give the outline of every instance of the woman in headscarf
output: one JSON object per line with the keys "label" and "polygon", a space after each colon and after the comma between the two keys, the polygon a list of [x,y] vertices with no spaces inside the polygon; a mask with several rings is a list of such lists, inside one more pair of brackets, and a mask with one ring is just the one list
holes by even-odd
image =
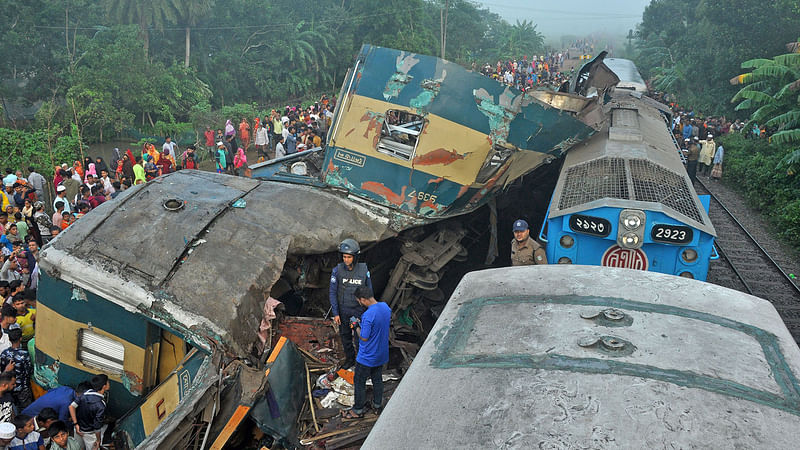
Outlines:
{"label": "woman in headscarf", "polygon": [[229,118],[226,122],[225,131],[225,135],[226,137],[235,135],[235,129],[233,125],[232,124],[230,119]]}
{"label": "woman in headscarf", "polygon": [[239,125],[239,134],[240,138],[245,149],[249,147],[250,141],[250,126],[246,119],[243,117]]}
{"label": "woman in headscarf", "polygon": [[34,212],[33,207],[33,202],[29,199],[25,199],[24,206],[21,211],[23,215],[24,216],[29,218],[33,216]]}
{"label": "woman in headscarf", "polygon": [[113,149],[113,153],[110,166],[108,167],[111,169],[115,169],[117,166],[119,161],[121,161],[121,154],[119,148],[114,147],[116,148]]}
{"label": "woman in headscarf", "polygon": [[133,169],[133,165],[135,160],[132,157],[132,153],[129,149],[123,157],[122,168],[122,175],[132,182],[133,182],[135,178],[135,174]]}
{"label": "woman in headscarf", "polygon": [[234,165],[236,172],[237,176],[244,176],[244,172],[247,167],[247,159],[246,154],[243,148],[239,147],[236,154],[234,158]]}
{"label": "woman in headscarf", "polygon": [[95,161],[95,168],[97,173],[99,174],[103,171],[105,170],[106,172],[111,173],[103,158],[98,156]]}
{"label": "woman in headscarf", "polygon": [[73,165],[73,175],[77,174],[77,175],[81,180],[83,177],[84,173],[84,169],[82,163],[78,160],[76,160]]}
{"label": "woman in headscarf", "polygon": [[53,178],[54,187],[57,188],[58,186],[63,180],[61,173],[61,167],[57,165],[54,171],[54,180]]}
{"label": "woman in headscarf", "polygon": [[156,165],[159,169],[160,175],[168,174],[173,171],[174,166],[171,160],[171,156],[166,152],[163,152],[161,157]]}
{"label": "woman in headscarf", "polygon": [[145,159],[144,156],[145,152],[149,157],[149,161],[153,163],[154,165],[159,162],[158,161],[160,157],[159,153],[156,150],[155,146],[151,143],[146,143],[145,146],[145,151],[143,154],[143,160]]}
{"label": "woman in headscarf", "polygon": [[95,178],[97,178],[97,174],[95,165],[94,163],[90,163],[88,164],[88,168],[86,171],[84,179],[84,183],[88,183],[88,176],[91,175]]}
{"label": "woman in headscarf", "polygon": [[127,150],[126,148],[126,154],[131,164],[134,164],[135,160],[135,158],[133,152],[132,152],[129,147]]}

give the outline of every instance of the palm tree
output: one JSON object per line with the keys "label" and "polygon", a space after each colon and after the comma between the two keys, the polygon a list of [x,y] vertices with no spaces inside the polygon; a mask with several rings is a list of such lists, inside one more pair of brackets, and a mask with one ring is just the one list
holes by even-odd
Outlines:
{"label": "palm tree", "polygon": [[173,0],[108,0],[106,7],[107,13],[111,19],[123,24],[135,24],[139,26],[141,35],[144,42],[144,47],[146,58],[149,53],[149,32],[151,28],[163,30],[165,23],[175,23],[176,19],[176,11],[172,3]]}
{"label": "palm tree", "polygon": [[500,51],[503,56],[516,58],[525,55],[529,55],[541,51],[544,46],[544,36],[536,30],[536,25],[531,21],[525,20],[521,22],[517,20],[515,24],[508,28],[503,39]]}
{"label": "palm tree", "polygon": [[[779,145],[800,142],[800,98],[796,92],[800,87],[800,41],[787,44],[787,48],[791,53],[779,55],[769,59],[754,59],[743,62],[740,67],[753,70],[730,79],[732,85],[744,85],[730,101],[739,102],[735,109],[740,110],[754,109],[750,118],[752,122],[777,127],[778,131],[770,137],[772,142]],[[782,162],[788,166],[800,162],[800,149],[794,149]]]}
{"label": "palm tree", "polygon": [[197,25],[198,21],[211,11],[215,5],[215,0],[165,0],[170,2],[175,11],[178,23],[184,27],[185,35],[185,54],[184,67],[188,68],[190,63],[191,33],[191,28]]}

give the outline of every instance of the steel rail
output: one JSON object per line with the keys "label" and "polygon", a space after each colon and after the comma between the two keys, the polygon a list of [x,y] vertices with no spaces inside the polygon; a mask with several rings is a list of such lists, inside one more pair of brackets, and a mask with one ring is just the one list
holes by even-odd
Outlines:
{"label": "steel rail", "polygon": [[[766,258],[781,274],[784,278],[792,287],[796,293],[800,294],[800,287],[794,283],[792,279],[761,245],[749,232],[736,217],[702,181],[698,177],[696,180],[709,194],[713,200],[717,202],[722,209],[744,233],[750,240],[762,253]],[[731,261],[726,257],[736,273],[739,274]]]}

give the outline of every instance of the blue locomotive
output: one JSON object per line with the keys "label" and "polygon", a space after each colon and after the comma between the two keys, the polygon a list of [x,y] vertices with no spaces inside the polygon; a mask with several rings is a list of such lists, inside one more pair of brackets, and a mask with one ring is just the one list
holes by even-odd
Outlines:
{"label": "blue locomotive", "polygon": [[545,243],[549,263],[611,266],[660,272],[701,280],[706,280],[710,259],[716,258],[714,247],[715,230],[708,216],[709,199],[697,195],[681,161],[668,128],[669,112],[667,107],[637,93],[616,89],[604,106],[604,128],[588,140],[573,147],[566,155],[539,238]]}

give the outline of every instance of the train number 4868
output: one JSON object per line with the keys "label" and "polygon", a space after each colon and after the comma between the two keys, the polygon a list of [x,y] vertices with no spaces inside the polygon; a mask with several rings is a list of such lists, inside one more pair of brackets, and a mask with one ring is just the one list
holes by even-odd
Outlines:
{"label": "train number 4868", "polygon": [[427,202],[436,203],[437,195],[425,192],[413,190],[407,195],[410,198],[415,198],[420,201]]}

